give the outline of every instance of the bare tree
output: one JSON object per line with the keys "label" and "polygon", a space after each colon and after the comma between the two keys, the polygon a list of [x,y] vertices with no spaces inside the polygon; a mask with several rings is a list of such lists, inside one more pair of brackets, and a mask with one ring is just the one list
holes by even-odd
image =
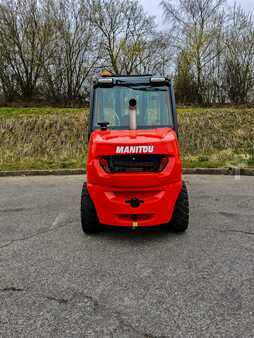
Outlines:
{"label": "bare tree", "polygon": [[172,42],[169,36],[161,32],[154,32],[150,37],[145,40],[145,45],[138,55],[135,69],[135,73],[149,73],[161,75],[165,76],[169,74],[172,70],[174,50],[172,47]]}
{"label": "bare tree", "polygon": [[146,16],[142,7],[137,0],[89,0],[90,7],[91,19],[94,24],[99,30],[103,40],[104,53],[104,63],[109,65],[115,73],[119,74],[122,73],[130,74],[137,71],[142,61],[139,59],[146,49],[150,47],[148,41],[152,34],[155,26],[153,17]]}
{"label": "bare tree", "polygon": [[233,11],[230,17],[230,22],[227,30],[225,58],[225,79],[228,97],[235,104],[244,104],[248,102],[248,96],[253,88],[254,84],[254,21],[251,14],[246,14],[240,6],[234,6]]}
{"label": "bare tree", "polygon": [[190,55],[192,55],[192,59],[193,75],[194,75],[197,87],[197,99],[198,103],[203,104],[205,100],[205,93],[206,86],[205,79],[207,75],[207,66],[223,51],[214,48],[214,44],[218,39],[220,35],[222,27],[224,14],[223,13],[222,7],[224,0],[178,0],[176,3],[169,0],[161,1],[162,8],[163,7],[166,19],[170,20],[171,25],[176,33],[175,37],[176,45],[180,50],[188,50]]}
{"label": "bare tree", "polygon": [[34,0],[11,0],[7,1],[3,1],[0,8],[0,57],[3,62],[1,66],[1,78],[2,84],[12,90],[16,87],[21,95],[27,99],[31,99],[36,89],[44,64],[50,56],[50,52],[48,48],[51,36],[52,24],[48,19],[47,12],[49,8],[47,2],[41,2]]}
{"label": "bare tree", "polygon": [[82,102],[88,91],[89,80],[96,69],[107,68],[118,74],[130,74],[151,73],[174,76],[177,98],[185,103],[213,104],[230,102],[237,104],[252,102],[254,98],[254,26],[253,15],[244,12],[238,5],[229,11],[224,5],[224,0],[164,0],[160,2],[170,31],[159,31],[155,23],[155,18],[146,14],[139,0],[0,0],[0,95],[9,100],[20,98],[30,101],[38,98],[67,104]]}
{"label": "bare tree", "polygon": [[194,102],[197,95],[196,84],[193,73],[192,68],[192,56],[189,52],[188,50],[183,50],[179,53],[178,57],[176,69],[175,81],[175,85],[176,97],[177,101],[182,103],[185,104],[190,104]]}
{"label": "bare tree", "polygon": [[61,0],[54,3],[54,15],[55,29],[52,47],[54,51],[54,57],[49,60],[45,63],[44,74],[49,96],[59,99],[64,98],[70,102],[76,100],[82,96],[86,81],[92,70],[98,60],[100,53],[100,43],[97,38],[97,34],[96,29],[93,25],[89,17],[87,9],[86,2],[81,0]]}

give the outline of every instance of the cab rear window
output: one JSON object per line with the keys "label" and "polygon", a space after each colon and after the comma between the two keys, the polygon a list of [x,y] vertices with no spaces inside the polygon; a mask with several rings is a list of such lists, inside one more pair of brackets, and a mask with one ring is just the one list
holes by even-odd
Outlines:
{"label": "cab rear window", "polygon": [[106,121],[109,122],[109,128],[125,127],[129,127],[129,103],[130,99],[135,98],[137,102],[137,127],[140,128],[150,127],[172,126],[173,122],[171,106],[169,92],[169,88],[166,86],[157,86],[159,87],[151,86],[138,85],[136,86],[124,86],[102,87],[97,87],[95,90],[95,102],[93,116],[93,125],[96,129],[98,122]]}

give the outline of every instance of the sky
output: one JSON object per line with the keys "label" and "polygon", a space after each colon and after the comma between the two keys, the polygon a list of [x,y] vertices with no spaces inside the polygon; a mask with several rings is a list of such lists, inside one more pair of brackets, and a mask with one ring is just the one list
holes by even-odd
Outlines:
{"label": "sky", "polygon": [[[160,4],[161,0],[140,0],[140,1],[143,5],[146,12],[151,15],[156,16],[156,20],[158,24],[159,25],[163,25],[163,22],[162,11],[159,4]],[[226,2],[228,6],[233,6],[235,2],[238,3],[240,3],[242,7],[246,10],[250,10],[254,11],[254,0],[227,0]]]}

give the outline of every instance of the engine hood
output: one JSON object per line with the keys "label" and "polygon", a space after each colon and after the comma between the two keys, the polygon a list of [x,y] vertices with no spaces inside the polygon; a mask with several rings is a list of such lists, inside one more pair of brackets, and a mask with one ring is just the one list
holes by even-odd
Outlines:
{"label": "engine hood", "polygon": [[170,128],[155,128],[157,129],[139,130],[107,130],[105,131],[97,130],[92,133],[89,144],[90,148],[88,153],[92,152],[97,157],[108,155],[123,154],[168,154],[174,155],[178,154],[178,146],[176,133]]}

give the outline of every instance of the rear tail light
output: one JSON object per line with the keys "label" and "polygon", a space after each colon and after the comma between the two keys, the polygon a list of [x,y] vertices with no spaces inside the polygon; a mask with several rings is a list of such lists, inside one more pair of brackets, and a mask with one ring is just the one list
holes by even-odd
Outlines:
{"label": "rear tail light", "polygon": [[159,166],[158,171],[159,172],[163,171],[166,167],[169,161],[169,160],[168,156],[165,156],[161,158],[161,161]]}
{"label": "rear tail light", "polygon": [[99,162],[100,162],[101,167],[103,168],[105,172],[110,173],[109,162],[107,158],[100,158]]}

